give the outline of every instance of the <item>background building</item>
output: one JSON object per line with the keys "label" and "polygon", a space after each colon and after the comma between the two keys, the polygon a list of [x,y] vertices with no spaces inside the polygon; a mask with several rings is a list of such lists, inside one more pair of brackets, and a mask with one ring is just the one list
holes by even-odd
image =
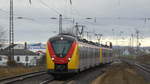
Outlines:
{"label": "background building", "polygon": [[[39,63],[37,62],[46,54],[43,52],[44,50],[44,48],[40,47],[38,48],[32,48],[31,46],[27,46],[27,50],[25,46],[26,45],[21,44],[17,44],[15,45],[14,46],[14,59],[16,62],[16,63],[25,65],[26,66],[35,66]],[[7,64],[9,53],[9,49],[8,51],[9,47],[10,46],[4,45],[6,46],[1,49],[0,50],[0,66],[7,66]],[[38,49],[42,49],[41,48],[43,49],[43,51],[38,50]],[[38,51],[33,52],[34,50],[35,49]]]}

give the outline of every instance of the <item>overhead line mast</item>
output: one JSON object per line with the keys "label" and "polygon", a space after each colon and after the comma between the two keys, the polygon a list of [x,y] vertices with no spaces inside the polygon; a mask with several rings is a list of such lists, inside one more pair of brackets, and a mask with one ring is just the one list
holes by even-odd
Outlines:
{"label": "overhead line mast", "polygon": [[[13,5],[13,0],[10,0],[10,9],[9,22],[9,61],[14,61],[14,14],[13,11],[14,13],[13,8],[14,8]],[[29,0],[29,1],[31,5],[31,0]]]}
{"label": "overhead line mast", "polygon": [[14,42],[14,23],[13,10],[13,0],[10,0],[10,11],[9,24],[9,60],[12,61],[14,60],[14,46],[13,48]]}
{"label": "overhead line mast", "polygon": [[62,34],[62,15],[60,13],[59,18],[59,34]]}

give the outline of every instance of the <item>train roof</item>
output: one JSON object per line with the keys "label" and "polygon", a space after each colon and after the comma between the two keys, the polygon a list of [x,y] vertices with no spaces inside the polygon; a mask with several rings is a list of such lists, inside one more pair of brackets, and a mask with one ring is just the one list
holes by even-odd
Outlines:
{"label": "train roof", "polygon": [[59,34],[50,38],[49,39],[49,40],[54,39],[59,37],[63,37],[61,36],[66,37],[67,37],[71,39],[78,40],[73,36],[65,34]]}
{"label": "train roof", "polygon": [[87,39],[83,39],[79,37],[73,36],[75,35],[67,34],[59,34],[57,35],[52,37],[48,40],[54,39],[58,37],[64,36],[65,37],[69,37],[67,38],[73,39],[79,42],[80,42],[92,45],[99,47],[106,48],[111,48],[109,49],[113,48],[107,45],[100,44],[96,42],[85,40]]}

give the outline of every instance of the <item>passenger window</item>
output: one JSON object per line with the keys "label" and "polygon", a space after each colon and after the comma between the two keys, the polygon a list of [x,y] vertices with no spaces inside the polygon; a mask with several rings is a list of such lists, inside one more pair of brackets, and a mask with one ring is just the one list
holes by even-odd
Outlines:
{"label": "passenger window", "polygon": [[18,55],[17,59],[18,63],[20,61],[20,57]]}

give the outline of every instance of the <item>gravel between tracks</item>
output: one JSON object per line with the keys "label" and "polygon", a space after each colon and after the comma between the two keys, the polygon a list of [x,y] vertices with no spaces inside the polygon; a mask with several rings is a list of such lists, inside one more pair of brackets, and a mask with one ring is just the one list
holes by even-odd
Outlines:
{"label": "gravel between tracks", "polygon": [[118,64],[113,64],[112,66],[108,68],[104,74],[100,76],[91,83],[94,84],[150,84],[150,83],[147,83],[142,76],[138,74],[134,68],[134,67],[131,66],[124,63],[116,63]]}

